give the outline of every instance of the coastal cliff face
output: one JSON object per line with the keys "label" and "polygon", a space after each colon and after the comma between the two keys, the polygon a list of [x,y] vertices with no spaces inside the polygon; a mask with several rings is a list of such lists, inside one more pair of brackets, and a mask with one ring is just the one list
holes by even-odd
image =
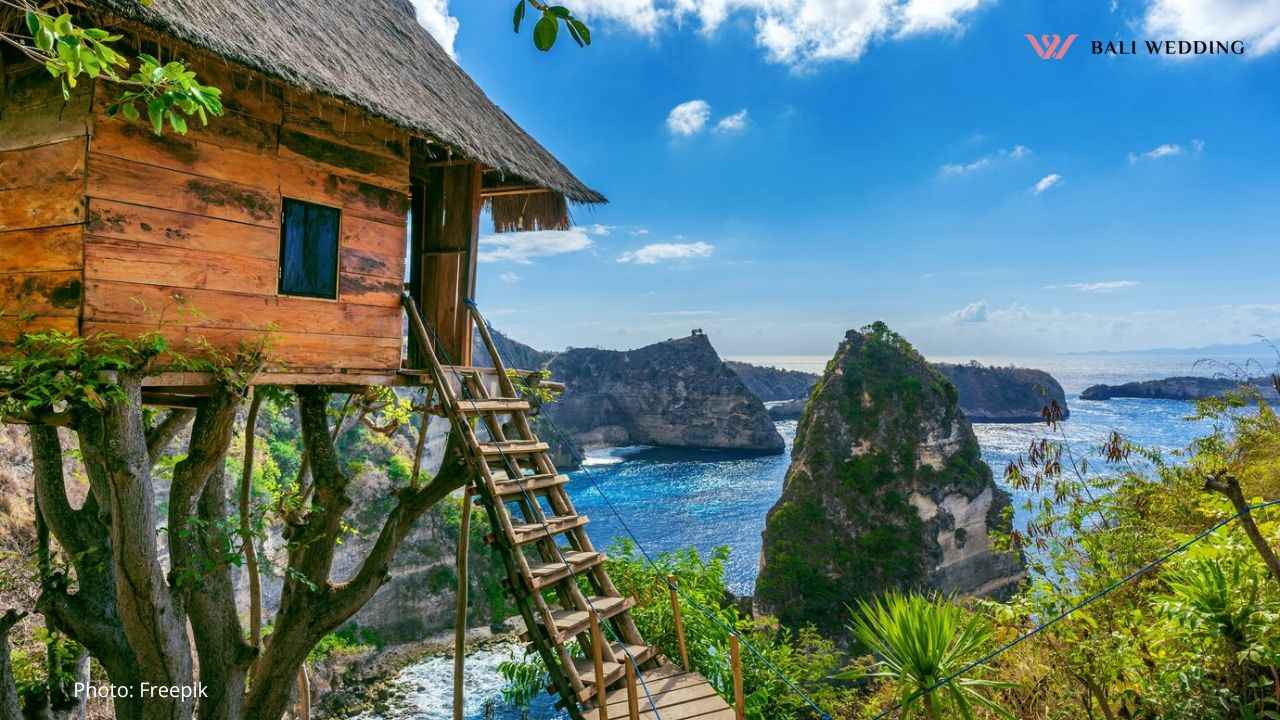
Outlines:
{"label": "coastal cliff face", "polygon": [[736,361],[726,361],[725,364],[739,376],[748,389],[764,402],[785,401],[807,398],[819,378],[816,374],[773,367],[764,367]]}
{"label": "coastal cliff face", "polygon": [[1191,401],[1220,396],[1251,386],[1259,392],[1270,403],[1280,402],[1280,389],[1272,378],[1258,378],[1242,381],[1233,379],[1185,376],[1113,385],[1096,385],[1086,388],[1081,394],[1081,400],[1105,400],[1116,398],[1160,399]]}
{"label": "coastal cliff face", "polygon": [[[956,388],[960,407],[970,422],[1030,423],[1043,421],[1042,410],[1051,402],[1057,402],[1064,419],[1070,415],[1064,391],[1060,384],[1047,372],[1030,368],[984,366],[976,363],[964,364],[935,363],[931,366],[948,378]],[[818,382],[818,375],[729,362],[730,366],[744,378],[744,382],[765,401],[786,401],[769,405],[770,416],[776,420],[799,419],[812,387]],[[791,392],[800,393],[785,397],[781,396]]]}
{"label": "coastal cliff face", "polygon": [[705,335],[695,334],[629,351],[572,349],[556,356],[549,364],[553,379],[566,383],[566,393],[556,402],[543,407],[542,414],[567,431],[582,445],[647,445],[745,450],[781,454],[786,446],[760,400],[750,392],[735,373],[725,366]]}
{"label": "coastal cliff face", "polygon": [[760,608],[790,624],[813,622],[827,632],[840,633],[848,621],[847,605],[892,588],[914,588],[992,596],[1009,595],[1026,575],[1020,551],[1002,552],[993,547],[992,532],[1010,530],[1008,495],[994,484],[990,468],[981,460],[976,436],[959,408],[956,389],[903,339],[879,322],[860,331],[850,331],[815,389],[800,422],[782,496],[768,514],[755,599]]}
{"label": "coastal cliff face", "polygon": [[976,363],[964,364],[936,363],[932,365],[956,387],[961,409],[970,422],[1002,422],[1013,423],[1038,422],[1043,419],[1042,410],[1052,402],[1057,402],[1064,419],[1070,415],[1063,387],[1048,373],[1040,370],[1012,367],[988,367]]}

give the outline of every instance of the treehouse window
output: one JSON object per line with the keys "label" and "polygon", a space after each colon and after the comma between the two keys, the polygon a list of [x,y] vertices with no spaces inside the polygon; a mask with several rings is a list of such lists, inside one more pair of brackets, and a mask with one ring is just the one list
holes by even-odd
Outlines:
{"label": "treehouse window", "polygon": [[340,212],[337,208],[328,207],[285,197],[283,207],[280,276],[280,293],[286,295],[331,299],[337,299],[337,284]]}

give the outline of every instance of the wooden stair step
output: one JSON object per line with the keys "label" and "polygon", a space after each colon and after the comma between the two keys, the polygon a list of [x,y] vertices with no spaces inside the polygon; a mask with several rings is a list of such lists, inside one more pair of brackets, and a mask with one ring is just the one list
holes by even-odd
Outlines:
{"label": "wooden stair step", "polygon": [[516,496],[527,492],[532,493],[537,492],[568,483],[570,479],[564,475],[538,474],[540,475],[528,475],[516,480],[495,480],[494,486],[495,494],[501,497]]}
{"label": "wooden stair step", "polygon": [[[656,670],[642,671],[643,686],[637,681],[638,699],[642,717],[683,718],[719,718],[721,713],[732,710],[707,680],[697,673],[686,672],[672,665],[665,665]],[[606,701],[608,718],[628,718],[628,695],[626,687],[609,691]],[[584,711],[584,717],[593,720],[599,716],[598,710],[594,709]]]}
{"label": "wooden stair step", "polygon": [[[627,657],[627,651],[634,658],[634,662],[638,665],[642,665],[657,654],[657,648],[638,645],[624,645],[620,643],[613,643],[609,646],[620,662],[612,663],[606,661],[603,665],[606,686],[612,685],[623,677],[625,673],[625,666],[621,663],[630,661]],[[585,702],[596,696],[595,689],[595,673],[593,657],[575,658],[574,665],[576,670],[585,686],[583,690],[579,692],[579,700]]]}
{"label": "wooden stair step", "polygon": [[[553,622],[562,642],[586,631],[590,625],[590,611],[579,609],[562,609],[552,612]],[[599,596],[591,596],[587,605],[594,609],[601,621],[607,620],[635,606],[635,601],[631,598]],[[521,633],[521,639],[527,641],[527,633]]]}
{"label": "wooden stair step", "polygon": [[546,518],[545,526],[541,523],[529,523],[513,524],[511,541],[518,546],[527,544],[586,525],[588,521],[587,516],[577,515],[570,516],[554,516]]}
{"label": "wooden stair step", "polygon": [[[603,553],[579,551],[568,551],[562,550],[561,554],[565,562],[531,563],[529,566],[532,583],[532,589],[536,592],[551,586],[569,577],[578,575],[602,563],[607,558]],[[570,566],[565,566],[566,561]]]}
{"label": "wooden stair step", "polygon": [[531,406],[528,401],[521,399],[500,399],[470,400],[460,400],[458,404],[465,414],[477,414],[489,412],[502,413],[511,413],[531,410]]}
{"label": "wooden stair step", "polygon": [[500,458],[506,456],[514,456],[527,455],[539,452],[545,452],[549,450],[549,445],[545,442],[521,440],[496,443],[482,443],[479,447],[481,453],[487,458]]}

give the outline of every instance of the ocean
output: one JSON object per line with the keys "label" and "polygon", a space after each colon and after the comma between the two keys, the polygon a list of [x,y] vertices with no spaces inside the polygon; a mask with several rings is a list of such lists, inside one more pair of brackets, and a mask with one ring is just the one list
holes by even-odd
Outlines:
{"label": "ocean", "polygon": [[[633,535],[650,555],[692,547],[705,554],[723,545],[729,548],[727,580],[734,593],[750,594],[755,582],[765,516],[780,495],[797,422],[777,423],[787,443],[787,454],[767,456],[728,452],[636,447],[591,451],[582,470],[571,474],[570,493],[579,512],[590,517],[589,533],[596,546],[607,549],[618,538]],[[1091,457],[1114,430],[1134,442],[1166,452],[1181,449],[1210,429],[1206,423],[1189,419],[1192,403],[1156,400],[1083,401],[1078,396],[1085,387],[1182,375],[1236,374],[1241,367],[1254,376],[1273,369],[1276,360],[1226,356],[1207,361],[1195,355],[1108,355],[1067,355],[1033,358],[989,357],[937,357],[930,360],[1030,367],[1049,371],[1064,387],[1072,416],[1060,428],[1076,457]],[[445,720],[451,716],[447,703],[450,673],[437,658],[405,669],[402,683],[413,690],[389,715],[369,716],[369,720]],[[497,695],[502,684],[495,674],[496,662],[519,651],[512,646],[484,649],[469,661],[468,685],[479,691],[473,704],[469,699],[467,719],[517,720],[521,714],[503,705]],[[1048,432],[1044,425],[987,423],[974,425],[984,458],[1000,483],[1005,466]],[[820,373],[828,357],[735,357],[730,359]],[[529,720],[559,718],[548,698],[542,698],[531,711]],[[1025,527],[1028,515],[1022,508],[1026,493],[1014,492],[1015,527]]]}

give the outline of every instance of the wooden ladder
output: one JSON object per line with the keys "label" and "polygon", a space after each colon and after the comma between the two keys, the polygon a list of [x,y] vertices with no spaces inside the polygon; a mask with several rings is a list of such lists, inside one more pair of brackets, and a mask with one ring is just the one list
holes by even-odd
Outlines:
{"label": "wooden ladder", "polygon": [[[444,411],[464,440],[463,451],[475,474],[478,500],[486,511],[494,532],[486,539],[502,556],[508,577],[505,583],[526,624],[525,638],[536,648],[550,673],[553,689],[575,719],[626,678],[626,663],[632,659],[639,668],[657,661],[657,650],[644,642],[629,612],[636,602],[621,595],[604,568],[605,556],[596,550],[586,532],[587,518],[577,513],[565,489],[569,478],[558,473],[548,453],[549,446],[537,438],[529,418],[530,403],[520,396],[479,313],[469,307],[495,368],[491,371],[442,365],[415,303],[407,294],[402,298],[413,335],[434,379]],[[600,642],[605,692],[597,690],[591,626],[593,614],[600,628],[610,630],[615,641]],[[483,375],[496,373],[498,396],[492,396]],[[575,658],[568,645],[576,639],[584,657]],[[476,431],[481,424],[487,433],[482,440]]]}

